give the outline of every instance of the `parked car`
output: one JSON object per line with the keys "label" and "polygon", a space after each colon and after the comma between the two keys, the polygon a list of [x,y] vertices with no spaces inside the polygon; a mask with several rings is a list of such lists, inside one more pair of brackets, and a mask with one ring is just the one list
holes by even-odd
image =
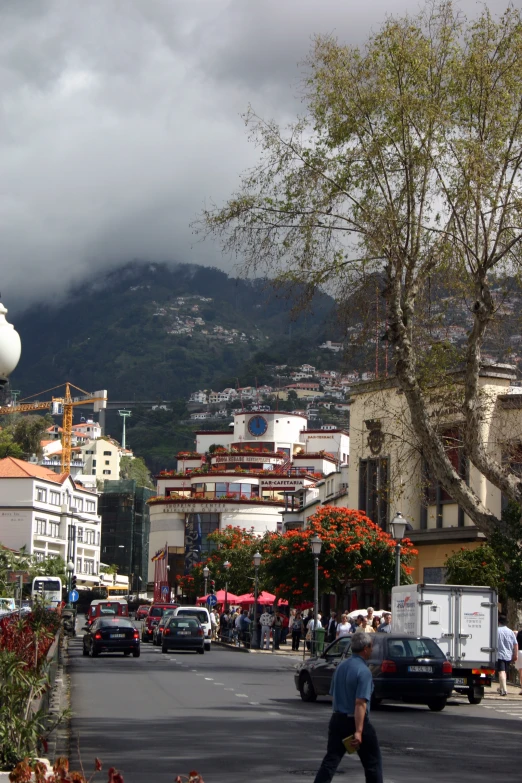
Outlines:
{"label": "parked car", "polygon": [[16,604],[14,598],[0,597],[0,615],[5,614],[16,611]]}
{"label": "parked car", "polygon": [[83,638],[83,656],[97,657],[102,652],[123,652],[126,657],[131,654],[136,658],[140,656],[140,636],[138,630],[129,619],[121,616],[99,617],[89,626],[84,627],[87,631]]}
{"label": "parked car", "polygon": [[174,612],[174,617],[195,617],[203,627],[205,632],[205,651],[209,652],[211,648],[212,628],[208,609],[200,606],[179,606]]}
{"label": "parked car", "polygon": [[178,604],[168,603],[155,603],[150,606],[149,611],[143,623],[142,628],[141,638],[144,643],[152,640],[154,627],[158,624],[166,609],[174,609],[178,607]]}
{"label": "parked car", "polygon": [[172,609],[168,609],[164,611],[163,615],[160,619],[158,624],[154,625],[153,632],[152,642],[154,646],[161,646],[161,640],[164,627],[169,618],[176,610]]}
{"label": "parked car", "polygon": [[137,621],[145,619],[149,613],[150,607],[149,605],[141,605],[136,609],[135,614],[135,618]]}
{"label": "parked car", "polygon": [[[452,666],[438,645],[429,637],[415,637],[404,634],[374,634],[371,658],[367,662],[373,677],[374,689],[371,705],[376,706],[386,699],[411,703],[426,704],[433,711],[443,710],[453,687]],[[333,674],[338,664],[351,654],[351,636],[339,638],[328,646],[322,655],[310,658],[297,669],[294,676],[296,687],[305,702],[315,701],[318,696],[328,695]]]}
{"label": "parked car", "polygon": [[204,654],[205,650],[205,630],[197,618],[190,616],[171,616],[163,631],[161,646],[162,653],[167,653],[169,649],[186,650],[193,650],[200,654]]}

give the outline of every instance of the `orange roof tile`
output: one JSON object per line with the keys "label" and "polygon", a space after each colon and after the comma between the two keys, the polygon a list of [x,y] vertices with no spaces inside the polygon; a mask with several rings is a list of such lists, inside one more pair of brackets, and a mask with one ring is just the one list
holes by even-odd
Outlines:
{"label": "orange roof tile", "polygon": [[56,483],[63,483],[63,478],[47,468],[37,465],[12,457],[7,457],[0,460],[0,478],[27,478],[27,477],[44,479]]}

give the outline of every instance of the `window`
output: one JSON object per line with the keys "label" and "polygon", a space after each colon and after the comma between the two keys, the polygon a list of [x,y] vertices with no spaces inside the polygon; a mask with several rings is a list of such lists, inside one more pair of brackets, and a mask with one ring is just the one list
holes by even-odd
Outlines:
{"label": "window", "polygon": [[83,527],[77,527],[77,542],[82,543],[83,541]]}
{"label": "window", "polygon": [[76,506],[78,512],[83,512],[83,508],[84,504],[83,502],[83,498],[75,498]]}
{"label": "window", "polygon": [[[434,505],[436,509],[436,528],[443,528],[443,505],[455,503],[450,495],[446,492],[438,481],[431,478],[427,464],[424,464],[424,475],[426,491],[424,503],[421,509],[421,529],[427,529],[428,520],[428,505]],[[441,435],[446,453],[454,469],[461,478],[468,483],[468,462],[463,452],[463,443],[462,434],[457,427],[443,431]],[[459,505],[458,510],[458,527],[464,526],[464,511]]]}
{"label": "window", "polygon": [[97,464],[97,460],[95,459],[93,459],[92,463],[95,468]]}
{"label": "window", "polygon": [[104,451],[103,454],[105,456],[111,456],[112,452],[110,451]]}
{"label": "window", "polygon": [[82,558],[80,558],[78,557],[76,561],[76,573],[80,573],[82,568]]}
{"label": "window", "polygon": [[40,535],[45,535],[46,533],[46,520],[44,519],[36,519],[36,533]]}
{"label": "window", "polygon": [[105,460],[105,465],[109,465],[110,464],[110,460]]}
{"label": "window", "polygon": [[51,537],[58,538],[59,536],[59,523],[49,521],[49,534]]}
{"label": "window", "polygon": [[359,467],[359,509],[365,512],[368,517],[382,528],[386,529],[388,517],[388,458],[373,458],[371,459],[360,460]]}
{"label": "window", "polygon": [[59,506],[60,504],[60,493],[55,491],[50,490],[50,503],[53,505]]}
{"label": "window", "polygon": [[89,455],[90,455],[94,454],[94,450],[86,450],[86,454]]}
{"label": "window", "polygon": [[95,501],[87,500],[86,503],[86,511],[89,512],[95,512]]}
{"label": "window", "polygon": [[42,502],[46,502],[47,500],[47,490],[45,489],[40,487],[36,487],[36,501]]}
{"label": "window", "polygon": [[45,560],[45,552],[39,551],[34,551],[34,555],[37,561],[37,562],[41,562]]}
{"label": "window", "polygon": [[96,536],[96,545],[99,546],[100,546],[100,533],[101,532],[97,531]]}
{"label": "window", "polygon": [[105,475],[109,475],[111,474],[111,470],[103,470],[103,474]]}
{"label": "window", "polygon": [[91,575],[95,574],[94,573],[94,560],[88,559],[84,559],[84,573]]}

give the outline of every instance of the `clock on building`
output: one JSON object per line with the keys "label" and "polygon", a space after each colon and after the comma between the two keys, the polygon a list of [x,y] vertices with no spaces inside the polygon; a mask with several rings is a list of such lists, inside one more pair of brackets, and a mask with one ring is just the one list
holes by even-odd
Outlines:
{"label": "clock on building", "polygon": [[266,433],[268,426],[267,420],[263,416],[255,415],[249,419],[248,424],[248,430],[251,435],[258,437],[263,435]]}

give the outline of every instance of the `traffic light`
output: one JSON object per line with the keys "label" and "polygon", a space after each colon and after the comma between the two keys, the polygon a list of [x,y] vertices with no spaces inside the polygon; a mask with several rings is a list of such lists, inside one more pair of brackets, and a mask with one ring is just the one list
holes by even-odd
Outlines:
{"label": "traffic light", "polygon": [[77,577],[74,573],[71,578],[71,590],[76,590],[77,586]]}
{"label": "traffic light", "polygon": [[215,580],[210,580],[210,594],[214,594],[215,592]]}

